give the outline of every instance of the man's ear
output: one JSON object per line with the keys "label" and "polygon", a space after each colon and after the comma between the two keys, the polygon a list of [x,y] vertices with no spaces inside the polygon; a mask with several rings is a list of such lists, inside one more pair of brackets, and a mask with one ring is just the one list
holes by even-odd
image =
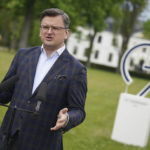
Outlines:
{"label": "man's ear", "polygon": [[70,32],[70,30],[68,28],[65,32],[65,40],[67,40],[69,36]]}

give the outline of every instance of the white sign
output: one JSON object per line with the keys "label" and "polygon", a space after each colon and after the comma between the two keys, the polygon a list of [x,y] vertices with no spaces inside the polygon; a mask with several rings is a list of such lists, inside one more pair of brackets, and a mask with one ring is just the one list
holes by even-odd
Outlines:
{"label": "white sign", "polygon": [[[124,93],[121,94],[120,97],[118,106],[115,120],[111,138],[119,142],[126,144],[143,147],[147,145],[147,143],[150,131],[150,99],[145,97],[150,90],[150,82],[136,95],[135,95]],[[146,47],[150,47],[150,43],[144,43],[135,46],[126,52],[123,56],[121,62],[121,73],[124,80],[127,85],[129,85],[132,83],[132,79],[130,76],[127,66],[127,59],[129,55],[140,47],[141,49]],[[150,69],[150,65],[144,64],[143,69]]]}
{"label": "white sign", "polygon": [[148,139],[150,128],[150,99],[134,95],[122,93],[120,96],[117,112],[116,116],[113,130],[111,138],[119,142],[126,144],[143,147],[146,146]]}
{"label": "white sign", "polygon": [[[131,84],[133,80],[132,79],[129,73],[129,71],[127,65],[127,60],[130,55],[133,52],[137,50],[139,49],[137,48],[145,49],[143,48],[147,48],[147,50],[150,50],[149,47],[150,47],[150,43],[145,43],[137,45],[130,49],[126,51],[121,60],[121,63],[120,68],[122,76],[126,84],[129,85]],[[145,96],[150,90],[150,83],[146,85],[138,94],[140,96]],[[150,69],[150,66],[149,66],[145,64],[143,66],[143,70],[145,70]]]}

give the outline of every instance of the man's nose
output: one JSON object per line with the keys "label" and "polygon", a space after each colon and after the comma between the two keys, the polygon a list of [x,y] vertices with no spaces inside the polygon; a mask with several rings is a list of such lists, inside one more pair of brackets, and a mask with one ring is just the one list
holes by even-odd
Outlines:
{"label": "man's nose", "polygon": [[49,27],[48,32],[49,33],[51,33],[53,31],[52,27]]}

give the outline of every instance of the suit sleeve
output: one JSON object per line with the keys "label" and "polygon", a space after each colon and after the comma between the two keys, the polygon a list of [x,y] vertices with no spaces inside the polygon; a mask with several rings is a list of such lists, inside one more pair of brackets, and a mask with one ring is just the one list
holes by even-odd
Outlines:
{"label": "suit sleeve", "polygon": [[[4,82],[8,79],[15,75],[16,75],[17,71],[17,65],[18,57],[19,53],[17,53],[13,60],[7,73],[2,81],[3,82]],[[0,103],[2,103],[6,104],[6,103],[10,102],[11,98],[13,94],[13,89],[8,90],[10,91],[4,91],[0,93]]]}
{"label": "suit sleeve", "polygon": [[68,103],[69,105],[68,109],[69,109],[68,113],[69,117],[69,121],[67,125],[63,130],[65,132],[74,127],[80,124],[85,118],[85,112],[84,108],[85,104],[87,89],[87,79],[86,68],[82,68],[74,77],[71,81],[70,84],[68,94]]}

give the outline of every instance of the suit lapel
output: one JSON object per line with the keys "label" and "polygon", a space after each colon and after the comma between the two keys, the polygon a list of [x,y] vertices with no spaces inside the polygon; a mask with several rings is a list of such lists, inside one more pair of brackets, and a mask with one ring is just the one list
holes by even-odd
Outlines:
{"label": "suit lapel", "polygon": [[41,47],[38,47],[37,50],[33,51],[29,58],[29,90],[31,96],[32,94],[32,90],[34,79],[35,74],[38,61],[41,51]]}
{"label": "suit lapel", "polygon": [[[33,96],[37,93],[38,89],[42,82],[46,82],[47,83],[57,75],[63,70],[65,69],[69,61],[70,57],[69,58],[69,53],[66,49],[60,56],[49,71],[44,78],[40,84],[36,89],[32,96]],[[31,79],[34,80],[34,79],[35,78]],[[31,90],[32,92],[32,89]]]}
{"label": "suit lapel", "polygon": [[48,82],[52,79],[63,70],[65,69],[69,61],[69,54],[67,50],[65,50],[55,63],[49,71],[45,77],[43,81],[44,82]]}

